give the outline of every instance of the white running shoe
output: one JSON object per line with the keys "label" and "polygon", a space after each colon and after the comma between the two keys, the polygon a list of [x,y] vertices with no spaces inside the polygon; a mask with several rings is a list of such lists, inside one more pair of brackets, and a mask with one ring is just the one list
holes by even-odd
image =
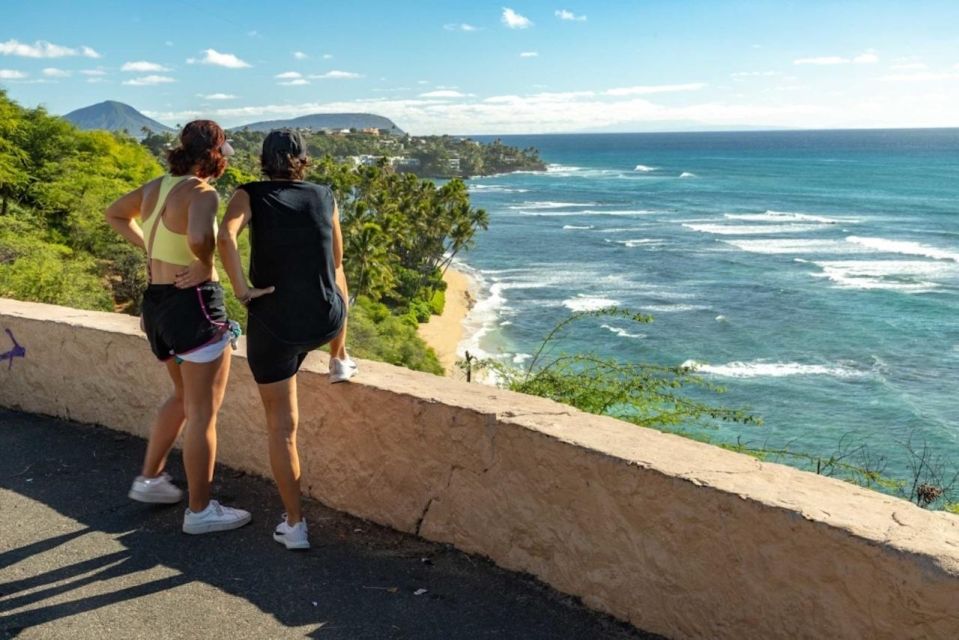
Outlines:
{"label": "white running shoe", "polygon": [[331,383],[338,383],[347,381],[356,375],[358,371],[358,365],[348,355],[347,358],[342,360],[331,356],[329,368]]}
{"label": "white running shoe", "polygon": [[183,491],[171,483],[171,478],[167,473],[163,473],[155,478],[146,478],[140,475],[133,482],[128,497],[134,500],[146,503],[159,504],[173,504],[178,502],[182,499]]}
{"label": "white running shoe", "polygon": [[274,529],[273,537],[275,541],[285,545],[287,549],[293,550],[310,548],[307,525],[304,518],[294,525],[289,525],[287,519],[287,515],[283,513],[283,521]]}
{"label": "white running shoe", "polygon": [[244,510],[222,506],[215,500],[210,500],[208,505],[202,512],[194,512],[188,509],[185,513],[182,529],[185,534],[201,534],[235,529],[251,522],[251,514]]}

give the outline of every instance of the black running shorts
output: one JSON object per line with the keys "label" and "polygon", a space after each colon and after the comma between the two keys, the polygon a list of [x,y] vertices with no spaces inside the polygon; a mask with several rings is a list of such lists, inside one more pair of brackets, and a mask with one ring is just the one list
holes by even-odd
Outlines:
{"label": "black running shorts", "polygon": [[141,312],[147,337],[154,355],[162,362],[172,357],[187,354],[221,339],[229,327],[224,301],[223,291],[219,283],[208,282],[195,288],[181,289],[171,284],[150,284],[144,293]]}

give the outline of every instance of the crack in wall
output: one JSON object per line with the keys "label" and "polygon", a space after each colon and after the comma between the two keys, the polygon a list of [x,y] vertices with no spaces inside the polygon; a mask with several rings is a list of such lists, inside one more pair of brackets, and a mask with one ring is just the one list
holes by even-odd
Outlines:
{"label": "crack in wall", "polygon": [[441,495],[447,491],[452,483],[453,476],[456,471],[464,469],[458,465],[452,465],[450,469],[445,485],[439,493],[440,495],[432,495],[427,501],[417,521],[415,528],[415,533],[418,537],[421,532],[422,526],[434,502],[440,500]]}

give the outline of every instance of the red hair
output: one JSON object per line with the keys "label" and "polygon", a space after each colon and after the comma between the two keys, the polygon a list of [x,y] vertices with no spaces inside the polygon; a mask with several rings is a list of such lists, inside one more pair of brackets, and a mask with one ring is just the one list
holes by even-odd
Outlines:
{"label": "red hair", "polygon": [[185,125],[179,136],[179,145],[168,152],[167,159],[172,175],[179,176],[189,174],[196,168],[197,176],[203,178],[219,178],[227,167],[227,160],[220,149],[226,141],[225,131],[213,120],[196,120]]}

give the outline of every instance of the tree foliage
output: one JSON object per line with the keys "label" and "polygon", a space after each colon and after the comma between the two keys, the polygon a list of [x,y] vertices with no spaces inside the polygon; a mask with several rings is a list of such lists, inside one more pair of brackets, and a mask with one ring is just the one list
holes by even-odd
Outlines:
{"label": "tree foliage", "polygon": [[102,132],[83,132],[41,108],[23,109],[0,92],[0,295],[91,309],[111,309],[115,306],[130,306],[134,312],[144,280],[124,277],[127,272],[143,273],[144,263],[141,253],[122,242],[103,220],[104,208],[119,195],[160,174],[162,170],[151,154],[131,138]]}

